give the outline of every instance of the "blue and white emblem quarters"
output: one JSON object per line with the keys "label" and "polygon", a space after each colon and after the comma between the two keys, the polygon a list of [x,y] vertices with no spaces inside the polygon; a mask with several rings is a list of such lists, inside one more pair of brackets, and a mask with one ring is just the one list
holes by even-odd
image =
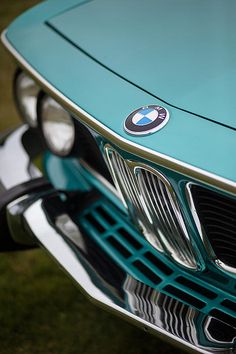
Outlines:
{"label": "blue and white emblem quarters", "polygon": [[163,107],[155,105],[149,105],[140,108],[132,112],[126,119],[124,123],[124,128],[127,133],[134,135],[145,135],[153,133],[159,130],[166,125],[169,119],[169,114],[168,110]]}

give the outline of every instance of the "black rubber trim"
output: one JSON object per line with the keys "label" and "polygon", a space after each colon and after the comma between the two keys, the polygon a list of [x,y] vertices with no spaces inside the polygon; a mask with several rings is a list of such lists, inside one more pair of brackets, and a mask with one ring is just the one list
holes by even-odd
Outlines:
{"label": "black rubber trim", "polygon": [[0,210],[6,206],[8,204],[14,200],[25,194],[27,194],[36,190],[45,190],[43,189],[53,188],[51,184],[47,179],[43,177],[39,177],[34,179],[18,185],[8,190],[7,190],[0,195]]}
{"label": "black rubber trim", "polygon": [[23,133],[21,141],[24,148],[26,152],[30,159],[31,160],[32,160],[45,151],[45,148],[42,137],[40,134],[39,130],[37,128],[33,128],[29,127],[28,130]]}
{"label": "black rubber trim", "polygon": [[0,194],[0,252],[7,251],[14,251],[28,249],[33,247],[27,245],[27,246],[20,244],[16,243],[12,238],[8,226],[6,218],[6,206],[13,201],[22,196],[29,193],[42,191],[50,189],[53,189],[52,185],[44,177],[40,177],[18,185],[8,190],[6,190]]}

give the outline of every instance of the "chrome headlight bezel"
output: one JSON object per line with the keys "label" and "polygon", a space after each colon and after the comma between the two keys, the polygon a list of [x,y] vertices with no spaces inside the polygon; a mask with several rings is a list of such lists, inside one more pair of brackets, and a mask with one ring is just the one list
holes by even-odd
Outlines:
{"label": "chrome headlight bezel", "polygon": [[[55,100],[50,96],[41,91],[38,97],[37,106],[38,125],[43,138],[45,144],[48,149],[54,154],[60,157],[65,157],[70,156],[74,154],[76,150],[76,146],[77,126],[75,120],[69,112]],[[61,114],[60,118],[56,115]],[[64,139],[64,142],[60,140],[60,139]]]}

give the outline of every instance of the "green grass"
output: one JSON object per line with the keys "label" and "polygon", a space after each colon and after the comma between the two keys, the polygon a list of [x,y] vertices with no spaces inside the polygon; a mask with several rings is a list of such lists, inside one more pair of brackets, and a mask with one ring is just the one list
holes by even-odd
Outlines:
{"label": "green grass", "polygon": [[1,255],[0,264],[1,275],[0,280],[0,321],[1,325],[0,338],[0,352],[5,354],[20,353],[28,354],[35,353],[59,353],[72,354],[76,353],[91,354],[97,353],[102,354],[119,353],[135,354],[170,353],[169,348],[155,338],[98,308],[89,303],[61,270],[43,251],[37,250],[34,251]]}
{"label": "green grass", "polygon": [[[116,354],[120,353],[131,354],[178,353],[175,349],[121,320],[109,314],[89,303],[72,282],[50,258],[46,253],[41,250],[0,254],[0,348],[0,354],[16,354],[20,353],[29,354],[35,353],[70,354],[77,353],[90,354]],[[4,49],[0,45],[0,58],[1,62],[0,75],[1,88],[0,93],[0,130],[13,126],[19,122],[12,100],[11,91],[12,76],[14,72],[14,63]],[[1,2],[0,11],[0,27],[1,31],[20,13],[37,2],[32,0],[10,1]]]}

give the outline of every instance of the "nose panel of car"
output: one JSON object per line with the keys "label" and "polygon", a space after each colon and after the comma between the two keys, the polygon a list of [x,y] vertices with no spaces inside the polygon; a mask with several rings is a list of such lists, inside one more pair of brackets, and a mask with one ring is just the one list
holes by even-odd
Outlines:
{"label": "nose panel of car", "polygon": [[[11,25],[3,37],[4,43],[20,63],[39,83],[45,90],[64,103],[66,107],[77,115],[79,119],[93,128],[101,134],[108,137],[118,145],[135,154],[140,154],[147,159],[155,160],[159,165],[164,163],[174,169],[178,168],[184,173],[188,172],[198,178],[199,173],[206,171],[214,176],[220,176],[230,181],[236,181],[235,170],[235,161],[230,158],[230,152],[235,150],[236,140],[234,131],[203,119],[198,119],[194,116],[178,109],[165,105],[171,114],[168,124],[158,132],[150,136],[138,137],[128,135],[123,128],[124,119],[135,109],[143,105],[150,104],[164,105],[162,102],[108,70],[76,47],[56,31],[49,27],[43,22],[53,17],[52,2],[49,7],[50,11],[46,11],[46,2],[37,7],[29,13],[22,16]],[[81,5],[81,9],[88,5],[88,4]],[[211,138],[211,144],[209,144],[209,134]],[[41,54],[47,52],[47,57]]]}

